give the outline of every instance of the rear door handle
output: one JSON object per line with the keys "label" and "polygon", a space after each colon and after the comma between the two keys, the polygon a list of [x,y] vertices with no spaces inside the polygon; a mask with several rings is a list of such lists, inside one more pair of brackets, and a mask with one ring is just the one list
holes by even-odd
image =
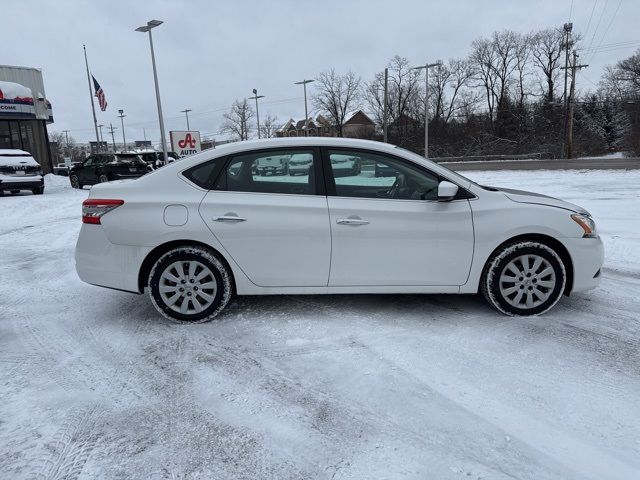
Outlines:
{"label": "rear door handle", "polygon": [[353,226],[362,225],[366,225],[370,223],[369,221],[358,218],[338,218],[336,221],[337,224],[344,225],[355,225]]}
{"label": "rear door handle", "polygon": [[224,215],[216,217],[213,220],[217,222],[243,222],[247,220],[246,218],[240,217],[236,215],[232,215],[226,214],[228,215]]}

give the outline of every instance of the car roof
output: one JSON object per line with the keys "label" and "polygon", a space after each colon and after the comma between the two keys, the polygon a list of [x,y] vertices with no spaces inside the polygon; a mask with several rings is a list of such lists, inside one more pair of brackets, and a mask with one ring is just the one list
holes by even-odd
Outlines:
{"label": "car roof", "polygon": [[448,179],[455,178],[457,183],[466,187],[471,182],[464,177],[442,166],[415,153],[392,144],[369,140],[334,137],[289,137],[287,138],[275,138],[234,142],[212,148],[183,158],[178,162],[170,163],[146,176],[150,182],[154,178],[174,175],[191,167],[212,159],[243,152],[247,152],[264,149],[306,147],[325,147],[361,149],[375,151],[401,157],[410,161],[428,168],[432,171]]}
{"label": "car roof", "polygon": [[5,156],[31,156],[31,153],[18,149],[0,149],[0,155]]}

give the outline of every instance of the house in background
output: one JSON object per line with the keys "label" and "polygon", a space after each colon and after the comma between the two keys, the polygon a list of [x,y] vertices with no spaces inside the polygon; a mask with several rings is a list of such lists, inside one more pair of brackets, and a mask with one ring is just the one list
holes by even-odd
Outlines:
{"label": "house in background", "polygon": [[[310,116],[306,126],[304,119],[295,121],[292,117],[280,128],[276,132],[276,137],[290,137],[305,136],[305,131],[308,126],[308,136],[320,136],[329,137],[337,135],[337,130],[330,120],[320,114],[314,118]],[[375,122],[361,110],[357,110],[346,114],[343,126],[343,136],[354,138],[371,138],[375,132]]]}

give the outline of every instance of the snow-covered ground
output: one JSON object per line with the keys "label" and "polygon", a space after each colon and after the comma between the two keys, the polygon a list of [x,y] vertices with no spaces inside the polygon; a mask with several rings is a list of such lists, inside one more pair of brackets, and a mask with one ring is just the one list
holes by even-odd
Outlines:
{"label": "snow-covered ground", "polygon": [[364,479],[640,479],[640,171],[604,171],[464,172],[479,182],[552,194],[584,206],[595,215],[607,250],[602,285],[592,292],[565,298],[546,316],[514,319],[498,315],[477,297],[435,295],[259,297],[238,298],[219,319],[204,325],[182,326],[169,323],[157,315],[148,298],[89,286],[77,280],[72,253],[80,224],[80,204],[88,192],[71,190],[64,178],[48,176],[46,194],[0,197],[0,479],[66,478]]}

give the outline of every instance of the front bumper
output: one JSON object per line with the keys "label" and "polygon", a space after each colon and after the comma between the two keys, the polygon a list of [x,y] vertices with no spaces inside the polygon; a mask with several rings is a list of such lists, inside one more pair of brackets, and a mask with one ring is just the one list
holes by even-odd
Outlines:
{"label": "front bumper", "polygon": [[138,276],[143,260],[153,248],[113,244],[107,238],[102,226],[98,225],[82,224],[76,247],[75,254],[76,270],[81,280],[89,284],[139,293],[138,282]]}
{"label": "front bumper", "polygon": [[24,177],[9,177],[3,175],[0,179],[0,190],[29,190],[40,187],[44,187],[44,180],[42,176]]}
{"label": "front bumper", "polygon": [[598,238],[565,238],[560,239],[567,249],[571,257],[573,265],[573,283],[571,293],[585,291],[589,290],[597,286],[601,278],[601,270],[604,260],[604,246],[599,236]]}

